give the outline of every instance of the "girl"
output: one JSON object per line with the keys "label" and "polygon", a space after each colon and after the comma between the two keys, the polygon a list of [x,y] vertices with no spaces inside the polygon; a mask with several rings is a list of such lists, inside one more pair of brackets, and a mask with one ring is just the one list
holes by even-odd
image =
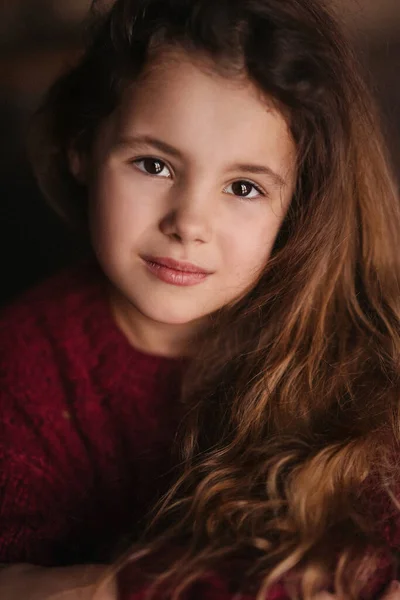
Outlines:
{"label": "girl", "polygon": [[[400,212],[398,199],[372,106],[353,59],[331,15],[317,0],[119,0],[98,20],[94,36],[79,64],[53,86],[39,115],[34,160],[40,185],[58,212],[89,232],[96,259],[40,286],[4,314],[1,326],[2,461],[1,560],[52,566],[109,562],[134,541],[134,546],[120,566],[119,590],[103,592],[133,600],[150,591],[154,597],[232,599],[239,592],[251,598],[312,598],[325,589],[342,598],[379,597],[396,576],[395,556],[400,539],[397,502],[397,457],[399,436],[400,266]],[[2,571],[8,597],[30,599],[34,587],[42,600],[58,589],[78,585],[77,571],[47,571],[14,567]]]}

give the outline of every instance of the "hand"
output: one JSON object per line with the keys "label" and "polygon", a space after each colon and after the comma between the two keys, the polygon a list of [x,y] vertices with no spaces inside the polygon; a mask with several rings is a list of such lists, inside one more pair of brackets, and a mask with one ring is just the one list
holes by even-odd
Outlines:
{"label": "hand", "polygon": [[[383,596],[381,596],[379,600],[400,600],[400,582],[394,580],[389,586]],[[315,597],[315,600],[336,600],[337,596],[324,592],[322,592]]]}
{"label": "hand", "polygon": [[111,581],[102,586],[98,586],[107,571],[107,566],[93,565],[57,568],[45,568],[22,564],[2,568],[0,572],[0,600],[58,600],[117,600],[117,594],[115,581]]}

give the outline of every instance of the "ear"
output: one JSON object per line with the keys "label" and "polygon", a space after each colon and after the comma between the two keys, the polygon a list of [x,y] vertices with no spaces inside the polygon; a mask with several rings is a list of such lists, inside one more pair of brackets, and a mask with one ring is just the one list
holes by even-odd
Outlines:
{"label": "ear", "polygon": [[68,152],[68,157],[69,169],[71,173],[78,183],[83,184],[87,184],[87,158],[83,154],[79,152],[74,148],[70,148]]}

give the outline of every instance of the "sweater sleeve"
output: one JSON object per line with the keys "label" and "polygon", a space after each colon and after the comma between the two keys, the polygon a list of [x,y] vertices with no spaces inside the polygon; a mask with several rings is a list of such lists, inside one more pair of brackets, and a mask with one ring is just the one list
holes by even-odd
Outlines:
{"label": "sweater sleeve", "polygon": [[25,562],[45,563],[51,561],[49,554],[50,541],[60,534],[54,508],[56,476],[51,464],[51,457],[48,451],[46,415],[52,412],[59,402],[61,391],[57,377],[51,345],[34,319],[30,319],[21,307],[6,312],[0,322],[0,562]]}
{"label": "sweater sleeve", "polygon": [[26,562],[54,566],[110,561],[142,529],[145,514],[168,486],[171,468],[170,449],[176,426],[175,411],[170,406],[179,376],[179,367],[140,353],[131,347],[112,319],[104,293],[104,281],[97,272],[85,267],[66,272],[30,291],[12,306],[0,313],[0,562]]}

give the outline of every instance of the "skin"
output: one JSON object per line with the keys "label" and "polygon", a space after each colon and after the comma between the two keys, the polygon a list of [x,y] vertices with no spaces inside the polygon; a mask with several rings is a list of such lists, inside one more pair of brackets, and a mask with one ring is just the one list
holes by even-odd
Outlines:
{"label": "skin", "polygon": [[[91,157],[74,157],[70,164],[76,176],[87,182],[90,204],[90,220],[93,246],[99,261],[112,286],[112,306],[116,321],[133,345],[151,353],[173,356],[189,353],[191,341],[210,315],[241,296],[253,286],[266,264],[276,237],[291,200],[295,181],[295,149],[285,119],[246,78],[228,79],[205,65],[205,59],[190,57],[182,51],[164,51],[162,65],[155,61],[138,83],[127,90],[118,109],[106,121],[99,132]],[[190,287],[180,287],[161,281],[150,272],[143,260],[143,254],[191,262],[211,272],[204,282]],[[151,175],[144,157],[157,159],[160,173]],[[236,193],[240,181],[248,182],[244,198]],[[266,172],[255,173],[252,167],[262,167]]]}
{"label": "skin", "polygon": [[23,564],[0,569],[0,600],[117,600],[118,596],[116,582],[108,577],[107,567],[96,565],[90,565],[56,568],[45,568]]}
{"label": "skin", "polygon": [[[280,226],[290,203],[295,181],[294,147],[284,119],[247,80],[227,80],[204,66],[203,62],[175,52],[171,57],[163,56],[163,67],[154,64],[138,86],[127,91],[119,108],[103,125],[97,137],[92,155],[84,157],[71,152],[70,167],[75,176],[88,187],[90,202],[90,220],[94,248],[111,285],[110,297],[116,321],[131,342],[146,351],[172,355],[190,352],[190,341],[211,314],[242,295],[253,285],[267,261]],[[47,569],[26,565],[17,565],[0,570],[0,600],[118,600],[114,580],[108,580],[99,590],[98,583],[107,573],[106,567],[92,566]],[[204,283],[192,288],[175,287],[160,281],[148,272],[141,257],[143,253],[189,261],[211,270],[212,274]],[[145,156],[158,158],[171,172],[171,177],[147,175],[139,161]],[[232,194],[232,183],[250,179],[265,194],[245,199]],[[121,144],[121,140],[140,135],[156,138],[179,150],[179,157],[149,143]],[[270,173],[256,174],[250,170],[234,167],[237,163],[263,166],[277,174],[285,183],[281,184]],[[383,595],[382,600],[400,600],[398,584]],[[322,593],[315,600],[335,600],[334,596]]]}
{"label": "skin", "polygon": [[[204,61],[176,51],[164,54],[162,65],[155,63],[137,85],[127,90],[118,109],[109,117],[100,129],[90,156],[80,156],[71,152],[71,171],[88,188],[92,242],[99,261],[110,282],[111,305],[116,322],[133,345],[149,352],[173,356],[190,353],[190,343],[211,314],[245,294],[254,284],[265,266],[291,200],[295,183],[295,148],[283,116],[245,79],[230,80],[205,67]],[[177,287],[161,281],[148,271],[142,257],[148,254],[192,262],[213,273],[202,283],[192,287]],[[83,575],[72,568],[63,570],[62,590],[54,597],[70,600],[81,598],[75,587]],[[55,577],[60,584],[60,574],[55,570],[31,571],[31,577],[36,577],[37,591],[48,590]],[[233,184],[242,181],[254,183],[249,199],[235,196]],[[118,600],[112,580],[95,598],[99,600]],[[162,170],[156,175],[147,174],[143,157],[156,159]],[[399,588],[393,586],[381,600],[400,600]],[[21,598],[33,600],[31,581]],[[82,597],[93,597],[93,583],[89,582]],[[236,165],[262,166],[266,172],[262,173]],[[323,593],[314,600],[335,600],[335,596]]]}
{"label": "skin", "polygon": [[[393,581],[388,588],[384,595],[380,597],[380,600],[400,600],[400,583],[397,581]],[[333,595],[324,592],[316,596],[315,600],[340,600],[338,596]]]}

